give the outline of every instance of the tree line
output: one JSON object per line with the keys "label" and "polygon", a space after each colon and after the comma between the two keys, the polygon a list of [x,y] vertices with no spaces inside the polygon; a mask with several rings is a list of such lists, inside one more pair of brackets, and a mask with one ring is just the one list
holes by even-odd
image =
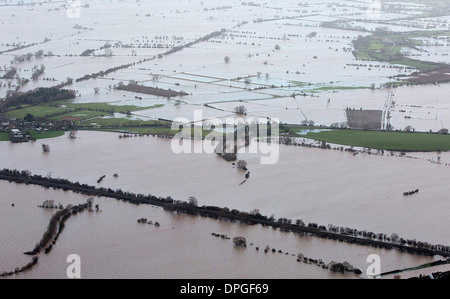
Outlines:
{"label": "tree line", "polygon": [[215,206],[198,206],[198,202],[190,200],[187,202],[174,200],[170,196],[166,197],[157,197],[153,195],[136,194],[119,189],[115,190],[108,188],[91,186],[86,184],[74,183],[66,179],[46,177],[38,175],[33,175],[26,171],[4,169],[0,171],[0,179],[21,183],[39,185],[48,188],[61,189],[65,191],[71,191],[92,196],[97,196],[113,198],[138,205],[143,204],[148,204],[162,207],[167,211],[182,213],[195,216],[207,217],[214,219],[224,219],[232,222],[237,221],[250,225],[254,225],[258,224],[278,228],[283,231],[296,233],[300,235],[306,235],[342,241],[348,243],[390,249],[395,249],[405,252],[427,255],[440,255],[446,257],[450,257],[450,246],[440,245],[442,244],[435,245],[420,241],[404,239],[395,234],[388,238],[386,234],[378,234],[347,228],[341,228],[337,229],[333,226],[327,227],[313,223],[306,225],[303,221],[297,220],[294,224],[291,219],[281,218],[277,220],[272,216],[270,218],[259,213],[249,213],[233,209],[223,208]]}
{"label": "tree line", "polygon": [[52,88],[45,88],[41,87],[27,92],[7,92],[6,97],[4,101],[0,103],[0,108],[5,108],[13,106],[18,106],[24,104],[35,105],[45,103],[50,103],[55,101],[66,100],[75,98],[75,91],[71,90],[60,89]]}

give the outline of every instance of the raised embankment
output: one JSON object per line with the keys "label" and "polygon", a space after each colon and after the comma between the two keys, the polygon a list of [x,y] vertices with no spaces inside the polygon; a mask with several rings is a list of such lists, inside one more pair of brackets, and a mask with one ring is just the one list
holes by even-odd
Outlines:
{"label": "raised embankment", "polygon": [[57,211],[51,218],[49,224],[40,241],[36,245],[32,251],[26,252],[23,254],[33,256],[32,260],[23,267],[18,267],[13,271],[0,273],[0,277],[6,277],[14,275],[25,271],[30,270],[37,264],[39,259],[36,255],[40,253],[45,248],[45,254],[49,254],[59,237],[65,227],[65,223],[71,216],[83,211],[91,206],[92,202],[88,201],[88,203],[75,206],[70,205]]}
{"label": "raised embankment", "polygon": [[47,188],[60,189],[66,191],[71,191],[91,196],[96,196],[113,198],[135,204],[148,204],[162,207],[167,211],[177,212],[216,219],[225,219],[231,221],[239,221],[251,225],[259,224],[264,226],[268,226],[289,232],[293,232],[303,235],[308,235],[366,246],[370,246],[388,249],[396,249],[403,252],[426,255],[439,255],[445,257],[450,257],[450,246],[440,245],[434,245],[414,240],[407,240],[398,237],[394,239],[385,236],[387,234],[378,234],[346,228],[340,228],[332,226],[328,229],[324,226],[320,226],[312,223],[305,225],[300,219],[293,225],[290,220],[283,218],[276,220],[262,215],[258,213],[252,214],[245,212],[212,206],[204,206],[200,207],[186,202],[175,201],[170,197],[163,198],[150,195],[136,194],[120,190],[114,190],[110,188],[97,187],[84,184],[70,182],[69,180],[44,177],[37,175],[32,175],[26,171],[21,171],[4,169],[0,171],[0,179],[12,182],[37,185]]}

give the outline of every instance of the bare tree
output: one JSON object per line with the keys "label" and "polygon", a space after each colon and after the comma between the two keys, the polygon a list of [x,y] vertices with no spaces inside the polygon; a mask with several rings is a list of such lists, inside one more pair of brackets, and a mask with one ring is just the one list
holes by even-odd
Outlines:
{"label": "bare tree", "polygon": [[230,61],[230,57],[229,56],[225,56],[224,59],[225,63],[229,63]]}
{"label": "bare tree", "polygon": [[245,115],[247,111],[248,110],[244,107],[246,106],[237,106],[239,107],[235,107],[234,112],[239,115]]}
{"label": "bare tree", "polygon": [[34,66],[32,70],[33,71],[32,76],[31,76],[33,80],[39,79],[38,78],[39,76],[44,73],[45,69],[45,66],[43,65],[41,65],[40,68],[38,66]]}
{"label": "bare tree", "polygon": [[113,51],[111,49],[107,48],[108,49],[105,49],[104,57],[105,55],[105,57],[109,57],[113,56]]}
{"label": "bare tree", "polygon": [[43,56],[44,52],[43,50],[40,50],[38,51],[33,55],[37,58],[39,58]]}
{"label": "bare tree", "polygon": [[100,90],[98,87],[95,87],[94,90],[95,94],[98,94]]}
{"label": "bare tree", "polygon": [[192,196],[188,198],[188,203],[193,206],[197,206],[196,207],[198,206],[198,202],[196,198],[193,196]]}

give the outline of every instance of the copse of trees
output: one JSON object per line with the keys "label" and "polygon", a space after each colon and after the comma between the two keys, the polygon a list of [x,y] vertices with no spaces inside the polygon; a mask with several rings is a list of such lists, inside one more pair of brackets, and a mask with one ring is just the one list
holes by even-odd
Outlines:
{"label": "copse of trees", "polygon": [[45,70],[45,66],[43,65],[41,65],[40,68],[38,66],[34,66],[32,70],[33,72],[31,78],[34,80],[38,79],[39,76],[43,74]]}
{"label": "copse of trees", "polygon": [[238,115],[245,115],[247,111],[246,107],[244,106],[237,106],[239,107],[235,107],[234,112]]}
{"label": "copse of trees", "polygon": [[89,56],[96,51],[94,50],[96,49],[87,49],[81,53],[80,56]]}
{"label": "copse of trees", "polygon": [[9,79],[9,80],[13,79],[17,72],[17,68],[13,67],[12,67],[4,74],[3,78],[5,79]]}
{"label": "copse of trees", "polygon": [[71,90],[60,89],[54,88],[37,88],[37,89],[23,93],[24,92],[11,92],[7,93],[4,101],[0,103],[0,108],[4,108],[26,104],[35,105],[43,103],[50,103],[54,101],[66,100],[75,98],[75,91]]}

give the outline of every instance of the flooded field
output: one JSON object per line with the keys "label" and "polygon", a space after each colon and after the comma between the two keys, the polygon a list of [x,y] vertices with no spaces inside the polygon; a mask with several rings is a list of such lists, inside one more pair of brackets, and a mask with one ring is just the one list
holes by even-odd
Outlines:
{"label": "flooded field", "polygon": [[[63,125],[98,129],[102,118],[113,119],[142,121],[187,119],[192,121],[200,111],[202,120],[234,119],[237,106],[244,106],[246,117],[266,121],[274,118],[285,124],[314,124],[318,127],[298,133],[298,140],[305,140],[306,133],[348,126],[347,110],[377,110],[393,129],[434,132],[450,127],[450,83],[442,81],[416,86],[403,81],[415,76],[434,78],[430,65],[442,71],[449,64],[450,30],[450,5],[433,6],[422,1],[279,1],[225,2],[216,0],[136,1],[131,0],[59,1],[32,2],[13,0],[0,2],[0,101],[7,100],[15,92],[27,92],[42,87],[55,87],[73,90],[75,97],[61,106],[50,101],[51,111],[73,104],[107,103],[116,106],[126,106],[130,111],[94,111],[102,105],[80,108],[80,113],[66,116],[72,123]],[[0,142],[0,168],[28,170],[32,173],[96,186],[158,196],[169,196],[180,202],[194,195],[200,206],[209,205],[249,212],[257,210],[263,215],[328,225],[348,227],[438,244],[450,245],[448,229],[450,152],[354,154],[344,151],[281,145],[278,162],[268,166],[260,163],[261,156],[242,149],[237,156],[248,163],[248,173],[214,154],[174,154],[170,139],[151,136],[120,138],[118,133],[79,130],[74,140],[65,136],[25,143]],[[173,213],[151,206],[138,206],[108,198],[96,198],[102,213],[84,212],[69,219],[65,231],[50,255],[41,254],[39,262],[33,270],[20,274],[15,278],[65,278],[68,254],[80,254],[84,278],[366,278],[367,256],[373,253],[382,256],[382,272],[422,265],[440,259],[287,233],[258,225],[252,226]],[[53,212],[36,207],[47,199],[65,205],[85,202],[89,196],[0,181],[0,273],[28,263],[30,257],[22,254],[32,249],[46,228]],[[334,273],[296,260],[298,253],[325,261],[348,262],[364,272],[361,276]],[[123,90],[123,85],[133,85],[184,94],[166,97]],[[246,237],[250,245],[246,249],[233,247],[233,241],[212,237],[211,233]],[[15,128],[2,120],[5,115],[17,124],[24,115],[11,117],[0,106],[1,130]],[[135,223],[141,216],[160,222],[160,227]],[[370,36],[366,53],[354,43]],[[283,254],[259,251],[267,245],[282,250]],[[37,103],[7,107],[15,111]],[[412,196],[404,197],[404,191],[421,190]],[[50,152],[42,152],[43,143],[50,145]],[[106,125],[103,130],[125,129]],[[258,147],[257,141],[251,141],[250,148]],[[46,126],[59,118],[48,118]]]}
{"label": "flooded field", "polygon": [[[277,109],[257,114],[266,117],[277,117],[289,123],[301,123],[305,117],[298,115],[298,107],[304,109],[306,117],[324,126],[344,122],[345,107],[371,109],[375,106],[382,107],[388,94],[385,90],[367,92],[373,85],[376,89],[388,82],[395,83],[391,76],[411,74],[415,70],[403,67],[393,68],[389,63],[358,61],[352,53],[352,41],[361,35],[368,35],[378,27],[384,26],[398,32],[414,30],[448,30],[448,20],[443,17],[408,21],[403,18],[418,15],[427,10],[425,5],[406,3],[392,13],[376,14],[380,8],[376,2],[358,3],[351,1],[319,1],[312,3],[299,3],[295,1],[236,3],[225,5],[220,1],[194,2],[184,0],[159,2],[106,1],[81,2],[80,14],[74,17],[67,11],[70,7],[60,2],[49,2],[38,5],[28,4],[14,5],[14,1],[1,7],[0,13],[2,17],[0,44],[4,50],[0,56],[1,76],[12,67],[16,67],[18,78],[29,79],[35,66],[45,65],[45,74],[19,88],[24,92],[39,87],[51,87],[66,81],[69,76],[75,81],[70,87],[78,92],[74,103],[103,102],[119,105],[128,104],[142,106],[165,105],[158,111],[149,111],[148,118],[162,117],[171,120],[179,117],[192,118],[192,106],[207,105],[227,109],[241,101],[247,101],[249,112],[258,113],[251,107],[255,101],[266,100]],[[437,108],[428,117],[410,117],[406,123],[403,115],[392,113],[392,124],[397,130],[409,125],[420,131],[438,130],[450,120],[445,108]],[[182,109],[171,100],[145,95],[137,101],[135,93],[116,90],[113,86],[131,80],[149,86],[188,92],[188,96],[180,98]],[[444,37],[444,41],[424,40],[424,48],[403,50],[413,55],[424,49],[427,53],[421,54],[425,60],[448,62],[446,54],[449,44]],[[409,89],[395,101],[408,105],[421,105],[424,97],[433,102],[437,97],[448,98],[450,87],[429,88],[441,95],[432,95],[427,91]],[[223,35],[193,45],[173,54],[160,56],[171,48],[184,45],[212,32],[221,30]],[[131,65],[95,79],[76,81],[87,75],[127,64]],[[15,80],[1,80],[0,97],[20,85]],[[327,28],[321,24],[346,19],[350,27]],[[33,21],[33,29],[22,28],[18,20]],[[306,94],[306,98],[297,95],[294,107],[287,105],[295,94]],[[211,117],[223,117],[219,109],[210,113]],[[329,108],[321,103],[329,99],[333,102]],[[180,24],[189,24],[184,31],[179,32]],[[22,61],[14,59],[32,53]],[[81,55],[86,50],[90,50],[89,54]],[[224,62],[224,57],[228,57],[230,62]]]}
{"label": "flooded field", "polygon": [[[252,226],[235,224],[224,221],[216,221],[189,216],[172,214],[151,206],[136,206],[111,199],[96,198],[94,203],[100,205],[101,213],[87,212],[74,216],[67,222],[65,230],[49,255],[41,254],[38,265],[30,271],[13,276],[17,278],[65,278],[68,265],[66,259],[69,254],[79,254],[82,264],[82,278],[212,278],[288,278],[318,278],[339,279],[366,278],[365,270],[361,276],[335,273],[313,265],[296,262],[297,254],[301,253],[309,257],[322,259],[326,263],[333,261],[346,261],[363,270],[368,266],[367,255],[375,253],[382,257],[382,272],[428,263],[438,259],[360,246],[308,237],[302,237],[259,226]],[[52,199],[55,203],[74,204],[85,202],[87,197],[66,192],[49,190],[34,186],[20,186],[5,182],[0,182],[2,191],[0,215],[4,221],[0,235],[1,252],[0,259],[0,271],[11,270],[28,262],[29,258],[22,253],[29,250],[39,240],[53,212],[36,207],[45,200]],[[235,248],[231,241],[213,237],[210,233],[220,233],[230,237],[243,236],[252,244],[245,249]],[[141,216],[161,223],[160,227],[135,223]],[[284,254],[261,251],[268,245],[278,250],[282,250]],[[10,207],[13,196],[15,207]],[[258,252],[255,247],[261,248]]]}
{"label": "flooded field", "polygon": [[[346,226],[390,234],[395,232],[404,237],[431,242],[450,243],[447,227],[448,205],[447,168],[424,161],[396,157],[354,156],[347,153],[323,152],[317,149],[281,147],[280,162],[272,166],[261,166],[251,154],[242,154],[249,162],[251,177],[246,184],[238,186],[244,174],[214,155],[174,155],[170,148],[170,141],[153,137],[135,138],[120,140],[115,133],[80,132],[76,140],[68,140],[65,136],[50,140],[51,153],[42,153],[39,143],[18,144],[0,143],[2,167],[12,167],[94,185],[99,176],[107,175],[100,186],[162,196],[170,195],[176,200],[187,200],[187,196],[195,195],[201,205],[216,205],[248,211],[258,207],[262,213],[319,223]],[[249,226],[168,213],[151,206],[137,206],[100,197],[95,203],[100,205],[101,213],[85,212],[70,219],[64,232],[51,254],[42,256],[37,267],[16,277],[21,278],[65,278],[66,256],[75,252],[83,259],[83,277],[131,278],[353,278],[348,275],[336,274],[313,265],[297,263],[295,256],[299,253],[326,261],[347,261],[363,270],[367,266],[366,257],[375,252],[383,258],[383,272],[428,263],[436,259],[309,237],[302,237],[259,226]],[[0,235],[1,243],[0,270],[7,270],[26,263],[29,258],[21,253],[29,250],[39,239],[53,212],[36,207],[50,199],[64,205],[84,202],[87,197],[69,192],[48,190],[35,186],[23,186],[0,181],[1,191],[0,212],[4,224]],[[211,237],[212,232],[231,236],[245,236],[253,245],[244,250],[234,248],[231,241]],[[421,193],[411,199],[405,199],[402,194],[405,189],[421,188]],[[267,246],[290,254],[266,254],[254,248]],[[135,222],[142,216],[162,224],[160,228]]]}
{"label": "flooded field", "polygon": [[[353,155],[349,153],[297,147],[281,146],[278,164],[260,165],[259,154],[241,153],[238,157],[247,161],[251,172],[250,179],[241,186],[245,173],[213,154],[174,154],[169,140],[153,137],[119,139],[116,133],[80,132],[76,140],[60,137],[45,141],[51,146],[51,153],[42,153],[41,142],[21,144],[0,143],[2,167],[30,171],[34,173],[95,185],[100,176],[107,175],[99,186],[161,196],[171,196],[176,200],[186,201],[189,196],[195,196],[201,205],[213,205],[251,212],[256,207],[264,215],[297,219],[326,225],[330,224],[357,228],[390,234],[394,232],[406,237],[431,242],[450,242],[446,229],[448,205],[447,198],[448,165],[430,163],[428,159],[437,160],[437,153],[417,154],[420,159],[414,159],[386,156]],[[412,199],[405,199],[402,192],[418,189],[422,191]],[[441,163],[448,163],[450,159],[449,153],[441,153]],[[118,174],[118,178],[113,177],[114,172]]]}

